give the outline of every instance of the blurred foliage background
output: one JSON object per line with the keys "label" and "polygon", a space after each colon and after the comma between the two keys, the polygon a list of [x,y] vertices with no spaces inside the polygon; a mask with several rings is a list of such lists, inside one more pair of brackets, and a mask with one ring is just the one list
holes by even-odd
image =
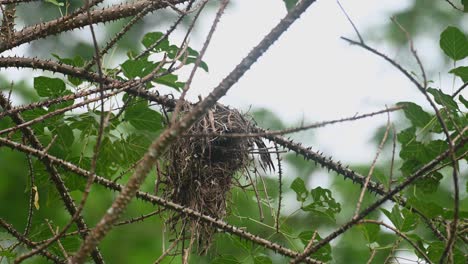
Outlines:
{"label": "blurred foliage background", "polygon": [[[311,234],[311,230],[318,230],[322,237],[332,231],[334,227],[352,217],[360,191],[360,187],[293,154],[281,154],[285,169],[283,177],[283,204],[281,220],[281,233],[276,233],[273,219],[269,213],[261,223],[255,193],[250,189],[244,190],[235,186],[230,196],[228,223],[244,228],[253,233],[300,251]],[[170,243],[170,235],[164,232],[164,218],[151,217],[141,222],[117,227],[105,238],[100,247],[108,263],[152,263]],[[1,146],[0,151],[0,216],[19,230],[25,229],[29,196],[28,160],[24,154]],[[353,228],[332,242],[332,246],[319,251],[320,258],[335,263],[366,263],[372,253],[372,248],[377,248],[377,253],[372,263],[384,263],[397,237],[392,233],[379,228],[361,226]],[[406,8],[393,14],[415,39],[437,39],[448,23],[463,28],[467,20],[461,15],[454,15],[454,10],[444,1],[409,0]],[[232,235],[220,233],[216,235],[215,241],[207,256],[191,255],[191,263],[282,263],[289,261],[279,255]],[[47,218],[56,226],[62,226],[68,221],[69,217],[47,180],[47,175],[44,171],[36,170],[40,209],[35,211],[30,239],[37,240],[51,236],[46,223]],[[93,53],[93,45],[81,36],[82,32],[69,32],[33,42],[22,49],[24,55],[52,58],[51,50],[63,57],[73,57],[77,55],[89,60]],[[302,210],[291,185],[297,178],[302,179],[308,191],[318,187],[330,189],[333,198],[340,204],[341,212],[334,217]],[[119,42],[113,56],[117,58],[124,57],[127,52],[141,50],[142,46],[134,42],[157,25],[169,25],[178,17],[172,12],[164,9],[144,18]],[[41,1],[18,6],[18,25],[27,25],[55,18],[67,12],[66,8]],[[117,195],[99,186],[94,186],[83,215],[91,227],[96,223]],[[375,43],[392,44],[396,49],[408,47],[407,40],[398,28],[390,23],[368,30],[363,33]],[[262,128],[280,129],[299,125],[278,118],[270,109],[254,109],[249,111]],[[278,175],[274,171],[263,176],[269,194],[261,193],[261,202],[265,212],[269,211],[268,203],[272,203],[275,211],[278,194]],[[26,81],[15,81],[14,86],[14,98],[19,102],[33,102],[40,99],[30,85],[30,76],[21,76]],[[444,177],[439,188],[431,194],[425,193],[424,198],[441,206],[452,203],[449,177]],[[81,147],[86,135],[80,135],[75,131],[66,140],[72,147],[65,149],[51,149],[52,153],[74,159],[72,153]],[[155,206],[135,199],[126,211],[123,219],[140,216],[155,210]],[[108,39],[127,23],[128,18],[97,28],[101,39]],[[100,159],[99,174],[106,175],[112,180],[122,170],[107,162],[111,158],[103,154]],[[66,182],[76,200],[80,199],[84,181],[64,172]],[[390,155],[384,155],[380,160],[375,173],[377,178],[386,174],[390,169]],[[75,251],[80,243],[80,239],[74,236],[60,240],[67,250]],[[369,143],[368,151],[375,151],[382,137],[384,129],[376,129],[375,141]],[[145,134],[137,145],[143,146],[156,137],[160,130]],[[114,142],[109,142],[109,155],[116,151],[125,151],[125,145],[132,142],[121,142],[121,148]],[[365,175],[369,169],[370,163],[350,164],[353,169]],[[0,246],[5,247],[12,241],[12,237],[0,229]],[[313,132],[303,132],[292,136],[300,141],[307,138],[309,143],[313,143]],[[431,236],[423,226],[418,226],[413,233],[421,238]],[[127,165],[139,157],[146,148],[142,148],[128,155]],[[82,5],[80,1],[58,1],[68,6],[68,12]],[[0,74],[1,89],[7,91],[10,87],[8,76]],[[155,173],[153,172],[142,189],[151,191]],[[401,116],[395,127],[400,130],[406,128],[408,122]],[[162,263],[181,263],[180,256],[166,258]],[[376,200],[376,196],[367,194],[363,203],[363,207]],[[41,257],[34,257],[25,263],[46,263]],[[397,254],[414,257],[414,253],[409,249]],[[461,210],[468,210],[467,198],[465,194]],[[382,153],[390,153],[392,147],[389,141]],[[371,216],[376,219],[383,216],[382,211],[377,211]],[[4,251],[5,258],[0,255],[0,263],[10,263]],[[431,69],[445,67],[442,58],[439,65],[433,65]],[[0,128],[8,127],[7,121],[1,120]],[[400,168],[402,161],[397,158],[395,168]],[[96,139],[90,133],[88,145]],[[190,19],[186,18],[182,27],[186,27]],[[56,244],[54,253],[61,254]],[[312,180],[323,186],[311,185]],[[258,188],[263,189],[263,184],[258,181]],[[412,263],[403,259],[399,263]],[[392,205],[388,203],[387,208],[391,211]],[[130,175],[126,174],[123,181]]]}

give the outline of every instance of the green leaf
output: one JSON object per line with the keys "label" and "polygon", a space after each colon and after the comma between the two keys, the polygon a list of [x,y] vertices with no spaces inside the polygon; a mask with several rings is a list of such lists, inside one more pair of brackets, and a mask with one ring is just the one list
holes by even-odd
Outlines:
{"label": "green leaf", "polygon": [[[429,244],[429,246],[427,249],[427,254],[430,260],[434,262],[435,263],[439,263],[439,261],[444,251],[446,246],[444,242],[438,241]],[[466,259],[463,255],[463,254],[458,247],[453,247],[452,251],[453,263],[458,264],[466,264]],[[449,263],[444,261],[440,263]]]}
{"label": "green leaf", "polygon": [[[50,107],[48,107],[48,112],[52,112],[56,110],[70,106],[74,104],[74,100],[69,100],[59,103],[50,105]],[[70,95],[72,94],[72,92],[68,90],[65,90],[61,95],[61,96]],[[63,115],[64,113],[60,114]]]}
{"label": "green leaf", "polygon": [[445,52],[445,54],[451,58],[456,61],[463,59],[468,56],[468,44],[465,34],[455,27],[449,26],[441,33],[440,38],[440,45],[441,49]]}
{"label": "green leaf", "polygon": [[313,202],[303,207],[302,210],[324,215],[328,217],[332,220],[334,220],[334,214],[341,212],[341,205],[335,201],[330,190],[319,187],[311,190],[310,194],[313,200]]}
{"label": "green leaf", "polygon": [[406,159],[400,168],[401,173],[402,171],[403,176],[409,176],[419,168],[422,166],[422,163],[414,159],[408,159],[407,161]]}
{"label": "green leaf", "polygon": [[383,208],[381,208],[381,211],[385,214],[397,229],[400,229],[402,225],[403,221],[400,210],[398,205],[394,205],[391,212]]}
{"label": "green leaf", "polygon": [[[66,171],[62,173],[65,175],[64,180],[68,189],[71,191],[79,190],[80,191],[84,191],[85,189],[86,183],[86,179],[79,177],[75,174],[74,173],[69,171]],[[68,159],[68,161],[81,167],[82,168],[89,170],[91,167],[91,158],[87,157],[72,157]],[[101,174],[99,175],[106,176],[102,174]]]}
{"label": "green leaf", "polygon": [[114,142],[116,145],[116,150],[120,150],[124,158],[124,161],[129,165],[138,160],[145,154],[149,146],[154,138],[147,136],[149,135],[134,133],[124,140]]}
{"label": "green leaf", "polygon": [[461,0],[461,2],[464,7],[464,12],[468,12],[468,0]]}
{"label": "green leaf", "polygon": [[34,78],[34,88],[37,92],[39,96],[43,97],[47,97],[58,96],[62,94],[66,91],[66,87],[64,82],[60,79],[56,78],[51,78],[43,76],[39,76]]}
{"label": "green leaf", "polygon": [[429,194],[435,192],[440,184],[440,182],[443,177],[443,175],[438,172],[434,172],[420,179],[418,179],[415,183],[416,188],[417,186],[417,190],[421,191],[424,193]]}
{"label": "green leaf", "polygon": [[440,105],[445,107],[452,111],[460,110],[459,109],[457,103],[453,100],[452,96],[445,94],[442,91],[438,89],[428,88],[427,91],[434,96],[435,101]]}
{"label": "green leaf", "polygon": [[[321,261],[328,262],[332,260],[331,253],[331,247],[329,243],[328,243],[310,256],[313,258]],[[308,230],[300,233],[298,237],[304,245],[307,245],[312,238],[313,234],[314,236],[314,231],[310,230]],[[318,242],[322,239],[318,233],[316,235],[315,233],[314,243]]]}
{"label": "green leaf", "polygon": [[446,141],[444,140],[433,140],[424,145],[426,153],[425,160],[421,160],[424,162],[428,162],[435,158],[439,155],[443,153],[444,151],[448,149],[448,145]]}
{"label": "green leaf", "polygon": [[241,262],[236,259],[233,255],[226,255],[218,257],[211,262],[213,264],[241,264]]}
{"label": "green leaf", "polygon": [[[199,65],[200,69],[201,68],[206,72],[210,71],[208,69],[208,66],[206,62],[202,61],[201,61]],[[196,62],[197,58],[195,57],[188,57],[185,61],[186,64],[191,64]]]}
{"label": "green leaf", "polygon": [[397,140],[403,145],[405,145],[409,143],[411,141],[415,140],[416,136],[415,134],[416,132],[416,128],[413,126],[401,131],[397,136]]}
{"label": "green leaf", "polygon": [[461,78],[463,82],[468,82],[468,67],[466,66],[462,66],[453,69],[448,72],[451,73],[452,73],[457,76]]}
{"label": "green leaf", "polygon": [[[63,58],[56,54],[52,53],[52,57],[53,56],[59,60],[60,62],[76,67],[83,67],[85,63],[84,59],[80,56],[78,55],[73,58]],[[82,79],[75,77],[71,76],[67,76],[69,77],[67,78],[72,84],[76,86],[80,85],[83,81]]]}
{"label": "green leaf", "polygon": [[51,153],[62,157],[66,157],[70,155],[70,150],[74,141],[74,135],[72,130],[69,126],[62,122],[61,124],[57,124],[54,126],[48,126],[53,136],[57,136],[55,141],[52,145],[50,151]]}
{"label": "green leaf", "polygon": [[[195,62],[199,55],[199,53],[195,50],[189,47],[187,48],[188,54],[189,56],[186,58],[185,63],[188,64],[195,63]],[[203,61],[201,61],[199,65],[199,67],[203,69],[207,72],[208,72],[208,65]]]}
{"label": "green leaf", "polygon": [[415,140],[412,141],[404,145],[402,145],[402,148],[399,154],[400,157],[404,160],[412,160],[423,161],[427,159],[426,157],[426,153],[425,149],[424,144]]}
{"label": "green leaf", "polygon": [[362,230],[362,231],[368,243],[376,242],[378,240],[380,232],[380,226],[376,224],[368,223],[364,223],[366,224],[361,224],[357,226]]}
{"label": "green leaf", "polygon": [[416,215],[411,212],[407,209],[403,208],[401,211],[398,205],[394,205],[391,212],[385,209],[381,208],[381,211],[387,216],[397,229],[401,231],[402,232],[407,232],[411,231],[415,229],[417,225],[417,219]]}
{"label": "green leaf", "polygon": [[398,137],[399,140],[402,144],[401,149],[399,155],[404,161],[401,169],[404,175],[408,175],[418,169],[421,165],[426,163],[430,161],[446,150],[448,146],[446,142],[442,140],[435,140],[431,141],[426,144],[420,142],[415,139],[407,141],[411,136],[412,131],[408,130],[401,131]]}
{"label": "green leaf", "polygon": [[467,108],[468,110],[468,100],[466,100],[461,94],[459,97],[460,103],[461,101],[464,105],[466,109]]}
{"label": "green leaf", "polygon": [[405,115],[415,127],[423,127],[427,125],[430,121],[431,119],[431,115],[423,110],[420,106],[414,103],[410,102],[400,102],[396,104],[400,106],[402,105],[406,107],[403,110]]}
{"label": "green leaf", "polygon": [[432,202],[431,202],[420,200],[414,197],[410,197],[408,200],[408,204],[416,208],[422,212],[425,216],[431,219],[440,216],[444,214],[444,209],[438,205]]}
{"label": "green leaf", "polygon": [[100,160],[102,160],[103,161],[97,164],[103,164],[107,167],[116,167],[108,171],[106,176],[111,176],[108,174],[113,174],[117,168],[118,167],[122,167],[122,165],[126,165],[128,161],[124,159],[123,154],[123,153],[120,148],[121,144],[115,144],[108,138],[110,137],[105,137],[102,142],[102,147],[100,153]]}
{"label": "green leaf", "polygon": [[268,257],[264,255],[258,255],[260,256],[255,256],[254,259],[254,264],[271,264],[273,263],[272,260]]}
{"label": "green leaf", "polygon": [[292,183],[290,187],[292,190],[296,192],[296,197],[297,201],[304,202],[307,200],[308,196],[308,191],[303,180],[300,178],[296,178]]}
{"label": "green leaf", "polygon": [[299,234],[298,237],[300,239],[304,246],[306,246],[308,244],[314,233],[314,231],[310,230],[306,230],[308,231],[304,231]]}
{"label": "green leaf", "polygon": [[[142,44],[147,48],[156,43],[165,35],[161,32],[152,32],[145,34],[145,35],[142,40]],[[167,51],[169,47],[169,42],[167,38],[163,40],[162,40],[158,45],[154,47],[153,51],[159,52],[162,51]]]}
{"label": "green leaf", "polygon": [[416,229],[418,223],[418,219],[416,215],[407,209],[406,208],[402,208],[401,212],[403,216],[403,221],[400,228],[400,231],[404,232],[408,232],[413,230]]}
{"label": "green leaf", "polygon": [[45,2],[47,2],[59,7],[65,6],[64,5],[64,3],[61,3],[56,0],[45,0]]}
{"label": "green leaf", "polygon": [[186,83],[181,82],[178,82],[178,78],[176,75],[172,74],[167,74],[154,80],[157,83],[162,84],[175,89],[179,91],[182,89],[185,84]]}
{"label": "green leaf", "polygon": [[77,115],[67,118],[67,121],[70,122],[70,126],[72,129],[76,129],[80,131],[83,137],[84,136],[97,135],[97,132],[99,128],[98,117],[97,115],[92,112],[88,112],[78,115]]}
{"label": "green leaf", "polygon": [[388,188],[389,186],[389,180],[384,172],[380,170],[375,170],[373,175],[377,180],[380,183],[384,185],[384,187]]}
{"label": "green leaf", "polygon": [[283,1],[285,4],[287,11],[289,11],[296,6],[296,5],[299,0],[283,0]]}
{"label": "green leaf", "polygon": [[5,257],[10,259],[16,257],[17,254],[9,250],[0,250],[0,257]]}
{"label": "green leaf", "polygon": [[[42,108],[36,108],[22,112],[22,117],[27,121],[29,121],[41,116],[47,114],[47,110],[46,110]],[[37,123],[32,126],[35,132],[38,132],[39,135],[43,134],[43,131],[46,126],[49,123],[44,122],[40,122],[38,123]],[[47,119],[50,120],[52,119]]]}
{"label": "green leaf", "polygon": [[130,59],[126,61],[121,65],[123,72],[126,77],[130,79],[138,77],[143,77],[147,75],[153,71],[158,65],[157,63],[152,63],[154,62],[147,61],[147,58],[142,58],[138,60],[136,60]]}
{"label": "green leaf", "polygon": [[132,126],[139,130],[146,130],[152,132],[156,132],[163,127],[163,119],[162,115],[158,112],[149,108],[146,102],[142,101],[134,104],[128,107],[125,111],[125,120],[129,122]]}

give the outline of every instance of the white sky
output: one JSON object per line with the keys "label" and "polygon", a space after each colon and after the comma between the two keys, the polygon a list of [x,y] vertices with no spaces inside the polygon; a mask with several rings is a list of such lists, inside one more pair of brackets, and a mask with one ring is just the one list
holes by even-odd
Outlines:
{"label": "white sky", "polygon": [[[305,123],[351,116],[355,114],[379,110],[398,102],[407,100],[423,102],[422,97],[412,85],[402,75],[381,59],[358,47],[349,45],[338,37],[346,36],[356,40],[354,32],[335,1],[317,1],[309,9],[277,42],[228,93],[221,101],[226,104],[245,110],[250,106],[270,108],[285,121],[291,125],[304,119]],[[282,0],[253,0],[251,1],[233,1],[223,17],[204,59],[210,67],[210,74],[205,74],[200,70],[192,86],[189,98],[196,99],[199,94],[206,95],[215,87],[286,13]],[[305,138],[313,147],[348,163],[360,162],[372,159],[376,151],[368,143],[376,128],[386,123],[386,115],[381,115],[372,119],[322,128],[315,131],[313,142]],[[405,7],[405,1],[383,1],[359,0],[341,2],[362,32],[366,30],[365,25],[374,26],[387,23],[392,12]],[[198,37],[191,40],[193,46],[201,46],[205,36],[211,25],[212,17],[205,16]],[[381,48],[391,57],[395,56],[396,50]]]}
{"label": "white sky", "polygon": [[[424,106],[428,105],[417,90],[404,76],[382,59],[358,47],[349,45],[338,37],[343,36],[356,39],[355,33],[335,1],[318,0],[253,66],[239,82],[235,84],[221,102],[245,111],[251,108],[266,108],[272,110],[288,124],[292,126],[297,125],[302,119],[306,123],[340,118],[384,109],[386,104],[391,106],[400,101],[415,101]],[[209,64],[210,73],[199,70],[187,97],[193,101],[197,100],[198,95],[206,96],[278,22],[287,13],[282,0],[232,0],[223,16],[204,59]],[[367,120],[341,124],[318,129],[310,133],[301,136],[301,140],[317,149],[346,163],[369,162],[375,154],[375,147],[368,144],[370,139],[378,127],[386,124],[386,116],[382,115]],[[341,0],[343,5],[361,32],[388,23],[391,15],[407,6],[410,1],[402,0],[383,1],[367,0]],[[216,11],[207,12],[197,24],[195,33],[190,40],[190,46],[200,51]],[[434,57],[423,55],[438,53],[438,40],[430,38],[415,42],[424,64],[435,65],[441,64]],[[382,42],[376,43],[368,42],[396,60],[409,61],[405,54]],[[86,28],[71,34],[85,41],[90,41],[89,32]],[[451,78],[443,72],[442,89],[452,91]],[[177,30],[171,37],[171,42],[179,43],[185,32]],[[96,28],[101,44],[106,40],[102,25]],[[165,24],[149,30],[166,32],[168,25]],[[24,71],[20,74],[14,70],[10,70],[12,77],[22,78]],[[408,69],[420,73],[413,63]],[[22,53],[23,46],[10,53]],[[187,73],[192,67],[186,67]]]}
{"label": "white sky", "polygon": [[[237,84],[233,86],[221,102],[245,111],[251,108],[266,108],[272,110],[288,124],[292,126],[302,120],[306,123],[340,118],[379,110],[401,101],[414,101],[423,105],[428,105],[417,90],[404,76],[382,59],[358,47],[349,45],[338,37],[343,36],[356,39],[354,32],[335,1],[319,0],[282,36]],[[196,102],[198,95],[206,96],[279,21],[287,13],[282,0],[232,0],[230,5],[223,16],[209,48],[204,58],[210,69],[209,74],[199,70],[187,97]],[[369,163],[375,154],[376,148],[368,143],[378,127],[386,124],[386,114],[361,121],[341,124],[318,129],[311,133],[301,135],[301,140],[337,160],[341,160],[344,164]],[[397,10],[405,8],[409,1],[399,0],[341,0],[343,4],[361,32],[388,23],[390,16]],[[192,37],[190,45],[199,51],[214,17],[214,11],[204,16],[197,26],[196,34]],[[421,52],[438,50],[438,39],[424,39],[415,43],[423,62],[436,65],[439,63],[432,57],[423,56],[432,52]],[[399,52],[388,45],[369,43],[391,57],[399,60]],[[450,76],[443,77],[441,88],[449,93],[453,89]],[[172,41],[183,38],[184,31],[170,37]],[[167,25],[152,30],[166,31]],[[313,177],[322,182],[328,177]],[[407,68],[418,73],[418,68]],[[81,35],[88,40],[89,35]],[[309,183],[315,185],[319,182]]]}

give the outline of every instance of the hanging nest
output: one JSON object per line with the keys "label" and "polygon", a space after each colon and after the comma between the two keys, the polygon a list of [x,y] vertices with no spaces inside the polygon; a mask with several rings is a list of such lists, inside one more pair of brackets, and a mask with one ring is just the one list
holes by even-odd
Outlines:
{"label": "hanging nest", "polygon": [[[217,104],[202,118],[197,122],[186,132],[186,136],[179,137],[177,141],[172,144],[170,149],[166,155],[164,196],[177,203],[217,219],[222,219],[227,215],[226,206],[231,188],[235,182],[234,177],[237,172],[247,170],[253,160],[250,154],[253,150],[260,153],[261,158],[260,163],[263,168],[273,167],[270,155],[263,141],[257,137],[223,137],[218,135],[233,133],[251,133],[252,125],[241,113],[222,105]],[[169,221],[173,234],[182,234],[190,243],[186,246],[190,250],[195,243],[199,254],[204,254],[211,244],[212,238],[216,230],[208,224],[192,218],[173,212],[170,217]],[[182,106],[181,115],[191,110],[192,106],[187,103]]]}

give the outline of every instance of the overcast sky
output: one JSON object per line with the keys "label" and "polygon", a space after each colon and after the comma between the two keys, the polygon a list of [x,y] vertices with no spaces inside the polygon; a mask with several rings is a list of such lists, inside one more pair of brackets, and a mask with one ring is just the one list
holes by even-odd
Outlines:
{"label": "overcast sky", "polygon": [[[382,109],[387,105],[391,106],[400,101],[412,101],[425,102],[414,86],[398,72],[384,61],[358,47],[349,45],[338,37],[345,36],[356,39],[354,32],[335,1],[318,1],[297,21],[229,92],[222,102],[244,110],[254,107],[264,107],[272,110],[288,123],[293,124],[303,120],[307,122],[334,119]],[[210,68],[208,75],[200,71],[192,86],[189,97],[195,100],[199,94],[205,95],[215,87],[239,62],[286,13],[284,5],[281,0],[255,0],[253,1],[233,1],[222,18],[205,58]],[[314,131],[314,138],[302,138],[312,144],[316,148],[345,162],[351,163],[371,160],[376,149],[368,144],[377,127],[385,124],[387,116],[381,115],[372,119],[322,128]],[[393,12],[405,7],[405,1],[386,1],[384,6],[380,1],[360,0],[342,2],[361,31],[386,23]],[[192,44],[200,46],[211,22],[213,16],[205,16],[197,38],[192,39]],[[390,47],[379,43],[379,47],[389,55],[398,59],[397,52]]]}

